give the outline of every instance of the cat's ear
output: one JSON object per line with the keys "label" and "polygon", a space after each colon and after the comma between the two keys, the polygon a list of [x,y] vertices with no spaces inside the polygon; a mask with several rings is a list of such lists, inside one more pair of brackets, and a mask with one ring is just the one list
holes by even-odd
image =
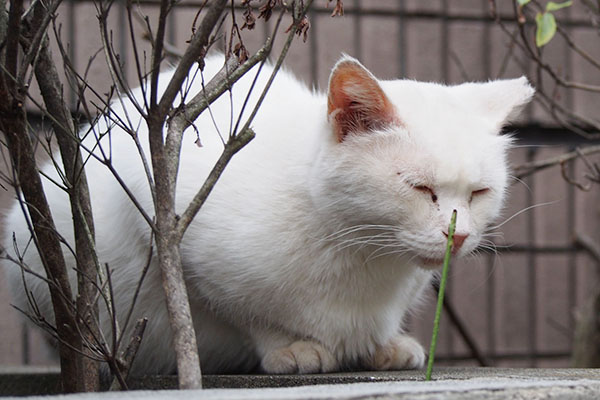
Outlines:
{"label": "cat's ear", "polygon": [[530,85],[526,77],[504,80],[497,80],[484,83],[472,83],[460,85],[455,88],[459,89],[462,87],[466,92],[472,103],[473,110],[493,122],[498,128],[498,129],[516,119],[524,107],[532,98],[535,92],[534,88]]}
{"label": "cat's ear", "polygon": [[330,76],[328,91],[328,118],[338,141],[342,142],[350,132],[361,133],[376,129],[380,129],[388,125],[400,123],[394,107],[381,88],[376,78],[356,60],[345,55],[334,67]]}

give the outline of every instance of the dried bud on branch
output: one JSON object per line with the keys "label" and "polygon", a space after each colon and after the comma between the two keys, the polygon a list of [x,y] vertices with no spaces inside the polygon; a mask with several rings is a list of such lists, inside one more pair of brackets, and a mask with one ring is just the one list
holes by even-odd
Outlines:
{"label": "dried bud on branch", "polygon": [[251,7],[248,2],[248,5],[246,9],[243,13],[244,21],[244,23],[241,29],[245,29],[251,30],[255,28],[256,20],[256,18]]}
{"label": "dried bud on branch", "polygon": [[240,64],[243,64],[249,57],[249,53],[243,43],[239,42],[234,46],[233,52],[234,54],[237,58]]}
{"label": "dried bud on branch", "polygon": [[264,18],[266,22],[267,21],[269,20],[272,14],[274,8],[279,5],[279,6],[283,6],[283,1],[281,0],[268,0],[264,5],[260,7],[259,12],[260,10],[259,18]]}
{"label": "dried bud on branch", "polygon": [[[310,24],[309,20],[307,16],[304,16],[301,20],[299,24],[297,25],[295,33],[299,36],[303,35],[303,41],[306,42],[308,34],[308,30],[310,29]],[[291,26],[286,29],[286,33],[290,32],[294,26],[293,22]]]}
{"label": "dried bud on branch", "polygon": [[[339,16],[343,16],[344,14],[344,9],[343,0],[336,0],[336,2],[335,6],[331,15],[331,17]],[[328,0],[328,5],[329,7],[329,3],[334,0]]]}

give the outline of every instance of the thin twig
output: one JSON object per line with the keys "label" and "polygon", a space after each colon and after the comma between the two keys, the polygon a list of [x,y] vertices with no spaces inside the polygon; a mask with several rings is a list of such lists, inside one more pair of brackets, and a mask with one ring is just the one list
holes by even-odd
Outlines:
{"label": "thin twig", "polygon": [[188,48],[183,55],[167,87],[161,97],[158,108],[161,115],[166,115],[169,110],[183,83],[187,77],[190,69],[193,64],[204,55],[204,50],[209,41],[210,35],[214,26],[218,21],[226,6],[228,0],[216,0],[207,11],[201,23],[199,28],[194,35]]}
{"label": "thin twig", "polygon": [[582,149],[569,152],[556,157],[524,163],[514,168],[515,178],[522,179],[541,170],[568,162],[584,155],[588,155],[595,154],[600,152],[600,145],[593,145]]}
{"label": "thin twig", "polygon": [[586,250],[600,266],[600,246],[597,241],[593,239],[587,235],[582,233],[576,233],[574,241],[575,245],[579,246]]}
{"label": "thin twig", "polygon": [[140,345],[142,341],[145,330],[148,320],[147,318],[143,318],[137,321],[131,336],[130,341],[127,347],[120,355],[117,360],[119,368],[117,378],[111,385],[109,390],[127,390],[126,380]]}
{"label": "thin twig", "polygon": [[[154,240],[154,231],[151,231],[150,238],[150,242],[147,259],[146,263],[142,271],[142,273],[138,282],[126,317],[123,326],[123,332],[126,332],[129,325],[130,320],[139,295],[141,290],[141,288],[151,264],[153,258],[154,250],[153,246]],[[117,348],[119,348],[121,343],[122,336],[117,343]]]}
{"label": "thin twig", "polygon": [[[175,115],[168,120],[166,143],[170,153],[174,154],[179,153],[181,146],[183,132],[191,125],[195,119],[226,91],[257,63],[262,62],[267,59],[272,48],[273,39],[269,38],[266,44],[243,64],[238,66],[237,60],[232,57],[229,58],[223,68],[206,84],[204,89],[196,95],[183,107],[179,108]],[[172,169],[176,171],[179,165],[178,160],[174,159]]]}
{"label": "thin twig", "polygon": [[238,134],[230,137],[219,159],[209,174],[202,187],[196,194],[177,222],[176,228],[177,236],[182,238],[189,225],[206,200],[227,164],[236,153],[254,138],[255,132],[249,127],[253,120],[268,91],[286,56],[295,34],[297,26],[302,22],[302,18],[306,13],[313,0],[308,0],[302,10],[300,3],[295,11],[295,19],[279,57],[273,68],[272,72],[255,106],[243,127]]}
{"label": "thin twig", "polygon": [[586,192],[590,190],[591,190],[592,186],[591,183],[585,184],[578,182],[569,176],[566,168],[567,164],[565,162],[561,162],[563,163],[560,163],[561,171],[561,175],[566,182],[576,187],[581,190]]}

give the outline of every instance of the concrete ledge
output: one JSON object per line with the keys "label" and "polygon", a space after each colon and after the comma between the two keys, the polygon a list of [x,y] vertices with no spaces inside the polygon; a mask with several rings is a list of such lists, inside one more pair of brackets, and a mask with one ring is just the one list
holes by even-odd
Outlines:
{"label": "concrete ledge", "polygon": [[[424,371],[363,372],[314,375],[208,375],[204,377],[204,391],[172,391],[176,386],[175,376],[143,377],[131,379],[131,388],[138,391],[127,393],[126,398],[159,398],[182,399],[190,398],[209,399],[362,399],[482,399],[596,399],[600,398],[600,370],[590,369],[516,369],[494,368],[461,368],[449,367],[435,369],[432,382],[424,382]],[[58,389],[58,370],[8,370],[0,368],[0,396],[14,396],[56,394]],[[86,396],[96,396],[102,400],[123,399],[123,393],[112,392]],[[67,396],[73,400],[79,396]]]}

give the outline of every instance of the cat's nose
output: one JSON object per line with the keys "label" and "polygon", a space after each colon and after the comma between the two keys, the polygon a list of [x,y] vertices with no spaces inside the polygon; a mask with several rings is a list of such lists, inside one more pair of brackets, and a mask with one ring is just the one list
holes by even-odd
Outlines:
{"label": "cat's nose", "polygon": [[[458,252],[469,235],[468,233],[458,233],[458,232],[454,234],[453,238],[453,242],[452,253],[455,254]],[[443,232],[447,239],[448,233],[444,231]]]}

